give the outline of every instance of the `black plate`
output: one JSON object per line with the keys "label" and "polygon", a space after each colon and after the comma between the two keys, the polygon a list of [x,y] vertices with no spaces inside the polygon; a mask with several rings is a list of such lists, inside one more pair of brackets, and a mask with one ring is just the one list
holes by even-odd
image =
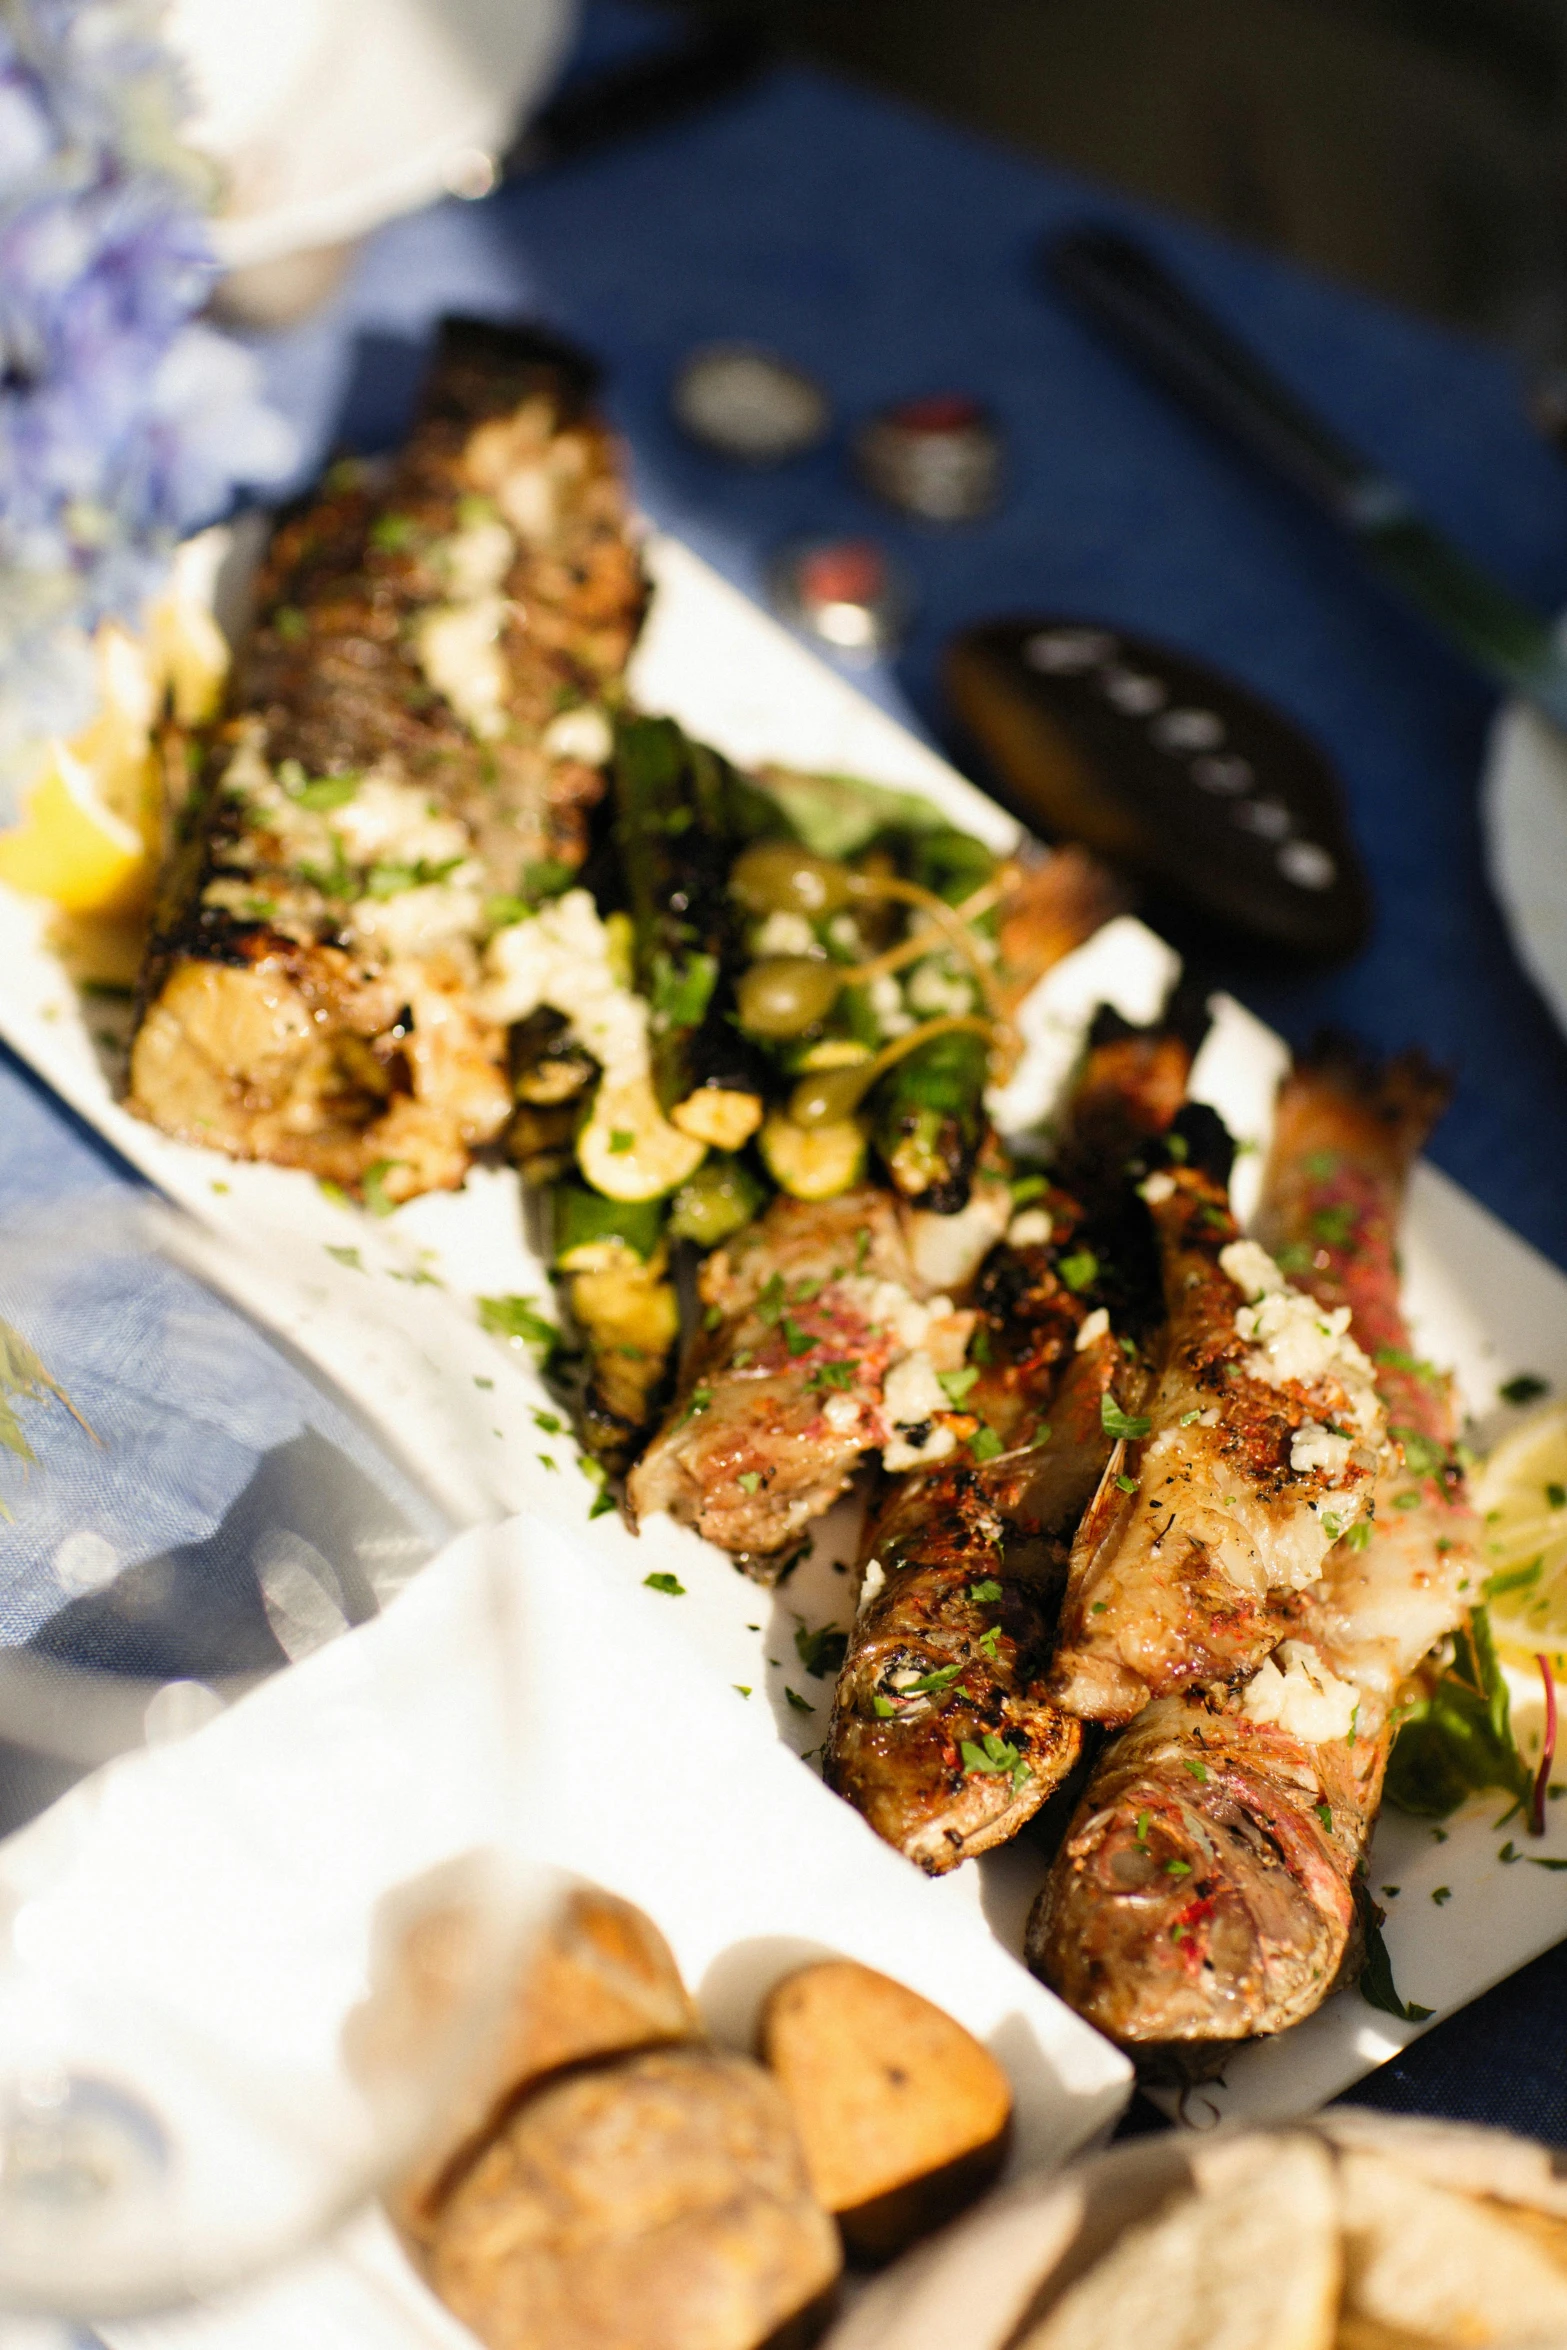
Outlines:
{"label": "black plate", "polygon": [[957,635],[947,652],[946,682],[955,710],[998,775],[1003,796],[1029,823],[1053,838],[1078,840],[1139,877],[1159,896],[1241,943],[1320,961],[1347,958],[1366,944],[1372,917],[1370,888],[1349,831],[1339,779],[1324,754],[1294,724],[1244,687],[1190,657],[1148,639],[1094,623],[1038,616],[994,620]]}

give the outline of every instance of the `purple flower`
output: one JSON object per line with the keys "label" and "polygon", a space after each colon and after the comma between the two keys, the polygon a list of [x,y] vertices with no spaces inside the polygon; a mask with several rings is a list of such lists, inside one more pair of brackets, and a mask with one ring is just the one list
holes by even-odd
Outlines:
{"label": "purple flower", "polygon": [[172,60],[157,42],[154,0],[12,0],[0,13],[0,698],[14,705],[0,734],[17,733],[17,703],[28,706],[33,731],[61,726],[65,677],[83,678],[82,635],[109,613],[133,619],[180,535],[226,509],[238,484],[258,485],[286,473],[294,453],[288,428],[262,404],[250,355],[196,318],[218,273],[205,225],[207,170],[177,139],[185,102]]}

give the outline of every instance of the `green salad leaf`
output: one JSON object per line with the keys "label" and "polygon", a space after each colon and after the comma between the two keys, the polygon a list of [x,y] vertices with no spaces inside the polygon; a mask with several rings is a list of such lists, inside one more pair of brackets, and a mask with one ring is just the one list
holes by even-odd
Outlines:
{"label": "green salad leaf", "polygon": [[1398,1730],[1388,1766],[1385,1797],[1399,1809],[1420,1818],[1445,1818],[1475,1792],[1498,1788],[1526,1805],[1531,1796],[1532,1778],[1513,1737],[1507,1688],[1496,1654],[1485,1608],[1477,1606],[1455,1636],[1453,1661],[1426,1696],[1409,1707]]}

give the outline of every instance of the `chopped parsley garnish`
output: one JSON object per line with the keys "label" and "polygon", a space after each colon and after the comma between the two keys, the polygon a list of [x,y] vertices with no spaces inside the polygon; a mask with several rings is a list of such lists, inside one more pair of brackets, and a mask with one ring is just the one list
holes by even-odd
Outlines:
{"label": "chopped parsley garnish", "polygon": [[1513,1405],[1523,1405],[1547,1395],[1550,1391],[1550,1383],[1538,1375],[1530,1373],[1520,1373],[1500,1385],[1498,1391],[1501,1400]]}
{"label": "chopped parsley garnish", "polygon": [[791,1294],[791,1301],[796,1304],[810,1303],[817,1297],[826,1285],[824,1280],[816,1278],[804,1278],[794,1284]]}
{"label": "chopped parsley garnish", "polygon": [[692,953],[678,969],[670,955],[659,949],[653,956],[649,995],[655,1027],[660,1029],[697,1027],[705,1016],[718,976],[718,959],[708,954]]}
{"label": "chopped parsley garnish", "polygon": [[971,1360],[976,1364],[988,1366],[992,1359],[992,1345],[990,1330],[981,1322],[973,1331],[970,1342],[969,1351]]}
{"label": "chopped parsley garnish", "polygon": [[782,1317],[782,1331],[789,1357],[798,1357],[811,1350],[819,1341],[805,1330],[789,1314]]}
{"label": "chopped parsley garnish", "polygon": [[393,1212],[397,1204],[386,1194],[385,1178],[404,1161],[390,1158],[376,1160],[366,1171],[361,1180],[366,1203],[376,1217],[386,1217]]}
{"label": "chopped parsley garnish", "polygon": [[1103,1431],[1115,1439],[1136,1440],[1148,1435],[1152,1421],[1146,1416],[1126,1414],[1107,1392],[1101,1398],[1100,1416]]}
{"label": "chopped parsley garnish", "polygon": [[1449,1886],[1443,1885],[1433,1889],[1431,1896],[1432,1902],[1438,1906],[1444,1906],[1452,1897],[1452,1891]]}
{"label": "chopped parsley garnish", "polygon": [[764,1286],[756,1302],[755,1311],[758,1319],[767,1327],[775,1325],[783,1314],[785,1305],[785,1290],[782,1276],[775,1272]]}
{"label": "chopped parsley garnish", "polygon": [[895,1717],[899,1710],[895,1703],[877,1691],[872,1698],[873,1710],[878,1719],[886,1719]]}
{"label": "chopped parsley garnish", "polygon": [[1139,1489],[1138,1480],[1124,1473],[1117,1475],[1115,1482],[1120,1491],[1128,1495],[1135,1494]]}
{"label": "chopped parsley garnish", "polygon": [[956,1370],[938,1374],[938,1383],[952,1405],[959,1406],[976,1382],[978,1375],[978,1370],[970,1365]]}
{"label": "chopped parsley garnish", "polygon": [[1333,1825],[1331,1808],[1328,1802],[1324,1800],[1313,1807],[1321,1823],[1325,1830],[1331,1831]]}
{"label": "chopped parsley garnish", "polygon": [[590,1521],[615,1510],[617,1506],[614,1498],[607,1488],[601,1488],[595,1494],[589,1509],[588,1516]]}
{"label": "chopped parsley garnish", "polygon": [[553,1456],[541,1453],[535,1457],[546,1470],[558,1473],[558,1464]]}
{"label": "chopped parsley garnish", "polygon": [[361,779],[357,773],[302,779],[297,785],[287,786],[295,803],[304,809],[315,812],[329,812],[345,805],[357,795]]}
{"label": "chopped parsley garnish", "polygon": [[1171,1858],[1164,1865],[1164,1873],[1178,1879],[1190,1876],[1192,1872],[1191,1864],[1178,1858]]}
{"label": "chopped parsley garnish", "polygon": [[1011,1199],[1014,1206],[1020,1206],[1048,1191],[1048,1180],[1042,1175],[1036,1173],[1014,1179],[1009,1186]]}
{"label": "chopped parsley garnish", "polygon": [[1337,1154],[1326,1150],[1318,1150],[1307,1155],[1303,1162],[1304,1171],[1315,1181],[1327,1181],[1335,1172],[1339,1163]]}
{"label": "chopped parsley garnish", "polygon": [[960,1754],[965,1772],[972,1774],[993,1775],[1010,1774],[1015,1790],[1032,1775],[1027,1762],[1018,1750],[995,1732],[985,1732],[980,1743],[964,1740],[960,1742]]}
{"label": "chopped parsley garnish", "polygon": [[275,608],[271,617],[271,625],[276,634],[287,644],[299,644],[309,633],[309,624],[305,614],[295,606],[281,605]]}
{"label": "chopped parsley garnish", "polygon": [[508,1340],[527,1344],[542,1360],[553,1351],[559,1340],[558,1328],[540,1312],[532,1299],[516,1295],[477,1298],[480,1325],[487,1331]]}
{"label": "chopped parsley garnish", "polygon": [[1517,1849],[1513,1841],[1509,1839],[1499,1852],[1498,1857],[1503,1864],[1512,1864],[1525,1857]]}
{"label": "chopped parsley garnish", "polygon": [[365,875],[365,893],[374,900],[386,900],[418,887],[430,886],[442,882],[464,860],[454,858],[434,863],[422,860],[410,863],[384,862],[372,865]]}
{"label": "chopped parsley garnish", "polygon": [[1417,1491],[1404,1491],[1393,1496],[1393,1506],[1400,1511],[1408,1511],[1420,1507],[1421,1496]]}
{"label": "chopped parsley garnish", "polygon": [[1000,1600],[1002,1596],[1002,1587],[997,1580],[988,1578],[970,1586],[968,1596],[974,1601],[981,1604],[989,1604]]}
{"label": "chopped parsley garnish", "polygon": [[713,1391],[709,1385],[700,1384],[693,1389],[685,1411],[679,1425],[683,1425],[693,1417],[705,1411],[711,1404]]}
{"label": "chopped parsley garnish", "polygon": [[1202,1407],[1195,1407],[1180,1416],[1177,1425],[1183,1428],[1190,1426],[1199,1420],[1202,1416]]}
{"label": "chopped parsley garnish", "polygon": [[643,1579],[645,1587],[666,1595],[675,1596],[685,1596],[685,1588],[674,1574],[666,1571],[657,1571],[650,1574]]}
{"label": "chopped parsley garnish", "polygon": [[744,1698],[749,1698],[752,1693],[752,1687],[748,1685],[732,1684],[732,1688]]}
{"label": "chopped parsley garnish", "polygon": [[962,1661],[946,1666],[934,1668],[913,1680],[900,1685],[899,1695],[906,1696],[938,1694],[947,1689],[965,1669]]}
{"label": "chopped parsley garnish", "polygon": [[804,1669],[814,1677],[821,1678],[838,1672],[842,1668],[847,1646],[847,1632],[828,1625],[812,1631],[801,1625],[796,1628],[794,1637],[797,1653]]}
{"label": "chopped parsley garnish", "polygon": [[416,526],[409,516],[389,512],[379,516],[374,523],[369,534],[371,545],[379,551],[396,552],[407,548],[416,537]]}
{"label": "chopped parsley garnish", "polygon": [[740,1472],[736,1481],[747,1494],[753,1495],[758,1491],[761,1482],[760,1473],[755,1471]]}
{"label": "chopped parsley garnish", "polygon": [[543,1433],[552,1436],[562,1433],[564,1424],[558,1415],[546,1411],[534,1410],[532,1414],[534,1425]]}
{"label": "chopped parsley garnish", "polygon": [[1346,1206],[1324,1208],[1315,1212],[1310,1219],[1311,1230],[1318,1239],[1329,1247],[1345,1248],[1352,1238],[1355,1218],[1353,1210]]}
{"label": "chopped parsley garnish", "polygon": [[1190,1775],[1200,1782],[1206,1782],[1209,1775],[1205,1764],[1200,1760],[1193,1758],[1183,1758],[1183,1765]]}
{"label": "chopped parsley garnish", "polygon": [[977,1644],[980,1651],[992,1661],[996,1660],[1002,1632],[1001,1625],[993,1625],[980,1635]]}
{"label": "chopped parsley garnish", "polygon": [[1485,1580],[1484,1590],[1487,1601],[1505,1593],[1532,1588],[1540,1579],[1543,1571],[1543,1553],[1525,1566],[1508,1572],[1495,1574]]}
{"label": "chopped parsley garnish", "polygon": [[811,1715],[816,1710],[806,1699],[787,1684],[783,1688],[787,1702],[793,1710]]}
{"label": "chopped parsley garnish", "polygon": [[995,1430],[986,1423],[982,1423],[967,1442],[971,1455],[976,1461],[983,1462],[999,1456],[1005,1449],[1002,1440]]}
{"label": "chopped parsley garnish", "polygon": [[1415,1430],[1391,1426],[1388,1433],[1402,1445],[1405,1464],[1411,1473],[1421,1476],[1440,1476],[1446,1466],[1447,1456],[1445,1447]]}
{"label": "chopped parsley garnish", "polygon": [[317,1188],[320,1194],[334,1206],[350,1210],[354,1204],[348,1193],[342,1186],[328,1178],[318,1178]]}
{"label": "chopped parsley garnish", "polygon": [[1416,1357],[1407,1350],[1394,1347],[1376,1349],[1374,1360],[1379,1364],[1399,1370],[1431,1386],[1441,1386],[1442,1375],[1431,1362]]}
{"label": "chopped parsley garnish", "polygon": [[366,1270],[362,1262],[360,1250],[354,1246],[326,1244],[326,1253],[336,1261],[347,1268],[362,1273]]}
{"label": "chopped parsley garnish", "polygon": [[1093,1250],[1081,1248],[1060,1260],[1058,1269],[1062,1279],[1070,1290],[1079,1294],[1088,1288],[1097,1278],[1099,1271],[1099,1261]]}
{"label": "chopped parsley garnish", "polygon": [[545,901],[561,895],[575,877],[574,868],[556,859],[542,859],[525,863],[522,874],[522,895],[529,912]]}
{"label": "chopped parsley garnish", "polygon": [[1173,1164],[1185,1164],[1189,1158],[1189,1146],[1186,1136],[1174,1131],[1165,1134],[1164,1143],[1166,1156]]}
{"label": "chopped parsley garnish", "polygon": [[634,1130],[618,1129],[611,1129],[608,1147],[612,1155],[625,1155],[634,1148],[635,1140]]}
{"label": "chopped parsley garnish", "polygon": [[1567,1488],[1556,1482],[1549,1482],[1545,1487],[1545,1496],[1548,1506],[1553,1510],[1567,1508]]}
{"label": "chopped parsley garnish", "polygon": [[830,1389],[846,1391],[853,1387],[855,1375],[853,1365],[850,1361],[836,1360],[818,1365],[809,1376],[808,1385],[815,1389]]}
{"label": "chopped parsley garnish", "polygon": [[1138,1815],[1135,1832],[1136,1840],[1146,1846],[1148,1839],[1148,1831],[1150,1815],[1148,1809],[1142,1809]]}
{"label": "chopped parsley garnish", "polygon": [[1374,2008],[1410,2022],[1424,2021],[1434,2013],[1433,2009],[1404,2001],[1396,1989],[1390,1959],[1374,1913],[1369,1913],[1364,1920],[1366,1952],[1359,1985],[1362,1997]]}
{"label": "chopped parsley garnish", "polygon": [[1346,1547],[1355,1552],[1363,1551],[1368,1545],[1371,1534],[1371,1523],[1369,1519],[1361,1519],[1351,1526],[1343,1537]]}

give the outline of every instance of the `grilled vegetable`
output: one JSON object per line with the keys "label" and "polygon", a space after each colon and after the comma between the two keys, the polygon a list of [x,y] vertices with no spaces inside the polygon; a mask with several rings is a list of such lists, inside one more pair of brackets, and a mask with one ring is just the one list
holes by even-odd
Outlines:
{"label": "grilled vegetable", "polygon": [[354,1187],[374,1168],[390,1202],[461,1181],[474,1148],[495,1136],[511,1112],[503,1029],[477,1006],[478,952],[500,906],[579,861],[614,697],[645,599],[609,438],[585,409],[591,380],[584,364],[543,338],[470,322],[447,323],[417,423],[384,493],[360,467],[334,468],[319,494],[279,524],[257,587],[258,620],[220,720],[188,745],[197,783],[155,915],[130,1074],[129,1106],[173,1134],[245,1156],[277,1160]]}
{"label": "grilled vegetable", "polygon": [[623,1473],[639,1451],[663,1401],[680,1325],[676,1290],[667,1276],[667,1256],[661,1244],[646,1261],[632,1245],[603,1239],[580,1252],[593,1262],[564,1276],[570,1313],[584,1341],[586,1358],[577,1414],[581,1438],[587,1450],[613,1474]]}
{"label": "grilled vegetable", "polygon": [[670,1204],[668,1229],[671,1240],[688,1240],[704,1250],[714,1247],[738,1231],[759,1213],[767,1198],[765,1187],[740,1158],[715,1153],[680,1187]]}
{"label": "grilled vegetable", "polygon": [[964,1205],[985,1126],[983,1099],[989,1055],[983,1038],[960,1030],[936,1037],[902,1059],[877,1088],[873,1102],[873,1134],[877,1149],[898,1192],[937,1212],[950,1212]]}
{"label": "grilled vegetable", "polygon": [[763,1115],[765,1064],[732,1024],[733,981],[743,948],[739,910],[728,890],[734,857],[754,832],[781,826],[776,811],[721,755],[688,739],[671,719],[635,718],[621,724],[615,755],[616,839],[633,918],[635,983],[651,1005],[655,1091],[661,1106],[680,1131],[700,1142],[734,1152],[758,1129]]}
{"label": "grilled vegetable", "polygon": [[759,1137],[759,1148],[770,1175],[783,1191],[802,1201],[825,1201],[849,1190],[864,1176],[867,1142],[864,1125],[853,1117],[805,1127],[777,1110],[768,1116]]}
{"label": "grilled vegetable", "polygon": [[549,1198],[554,1268],[561,1272],[577,1272],[598,1269],[611,1258],[604,1253],[626,1248],[646,1264],[657,1253],[664,1232],[666,1212],[663,1201],[628,1203],[616,1202],[577,1183],[563,1182],[553,1187]]}

